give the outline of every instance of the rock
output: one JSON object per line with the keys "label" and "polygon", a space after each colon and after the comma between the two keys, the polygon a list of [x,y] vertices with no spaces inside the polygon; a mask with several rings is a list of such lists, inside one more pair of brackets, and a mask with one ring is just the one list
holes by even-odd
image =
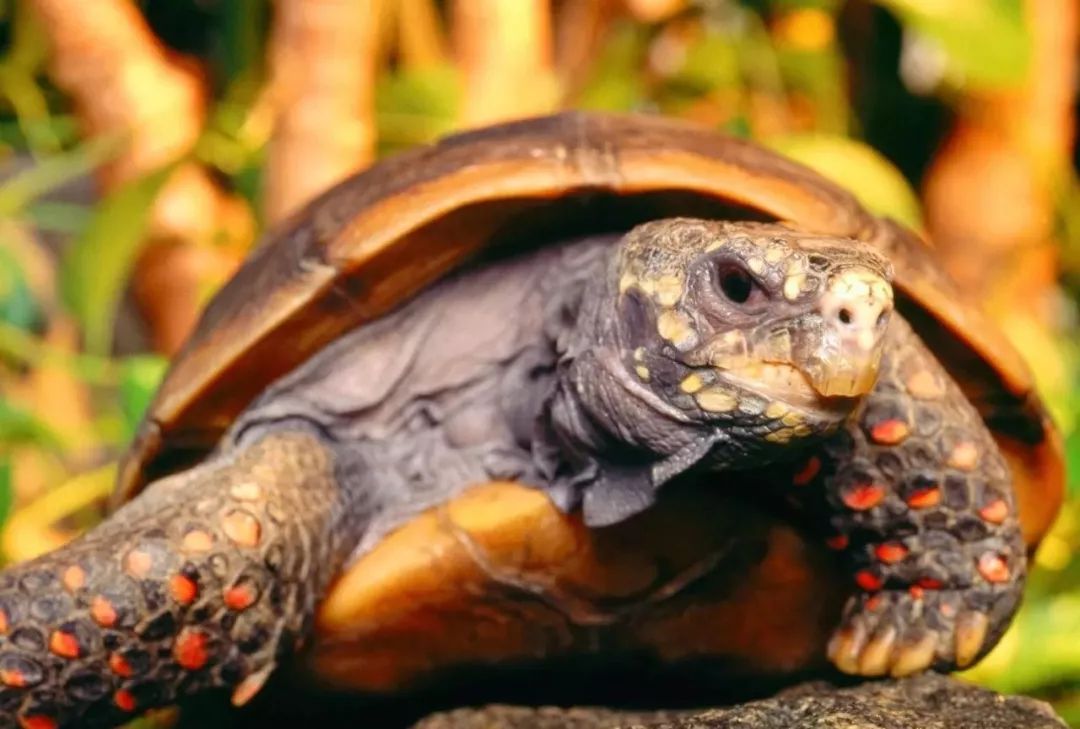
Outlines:
{"label": "rock", "polygon": [[904,679],[876,681],[842,689],[822,681],[802,684],[770,698],[728,708],[677,712],[631,712],[583,708],[564,709],[499,706],[460,710],[433,715],[416,724],[414,729],[629,729],[634,726],[655,729],[915,729],[1062,729],[1066,726],[1045,703],[1024,697],[1006,696],[943,676],[933,674]]}

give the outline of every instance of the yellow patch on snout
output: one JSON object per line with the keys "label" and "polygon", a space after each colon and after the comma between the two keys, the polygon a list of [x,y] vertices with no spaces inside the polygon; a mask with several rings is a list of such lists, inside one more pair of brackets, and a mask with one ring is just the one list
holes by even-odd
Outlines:
{"label": "yellow patch on snout", "polygon": [[775,264],[782,260],[788,254],[787,250],[781,247],[769,247],[766,252],[765,256],[765,260],[769,263]]}
{"label": "yellow patch on snout", "polygon": [[695,396],[695,400],[702,409],[711,412],[728,412],[732,410],[737,406],[738,402],[736,398],[726,391],[713,388],[709,388],[698,392]]}
{"label": "yellow patch on snout", "polygon": [[678,303],[682,296],[683,292],[683,280],[679,277],[668,274],[660,277],[655,284],[655,301],[662,306],[669,307],[673,306]]}
{"label": "yellow patch on snout", "polygon": [[704,387],[704,383],[700,375],[693,373],[682,380],[680,384],[680,388],[684,393],[693,394],[699,391]]}
{"label": "yellow patch on snout", "polygon": [[657,329],[660,336],[681,350],[692,346],[697,342],[697,337],[686,316],[675,310],[669,309],[662,312],[657,319]]}
{"label": "yellow patch on snout", "polygon": [[792,301],[798,298],[801,292],[803,286],[806,280],[805,274],[799,273],[798,274],[790,275],[785,279],[783,290],[785,298]]}

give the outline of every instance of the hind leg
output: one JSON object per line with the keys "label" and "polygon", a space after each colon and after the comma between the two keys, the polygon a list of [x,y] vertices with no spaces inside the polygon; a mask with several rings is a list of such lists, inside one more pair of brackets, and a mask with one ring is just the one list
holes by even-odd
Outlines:
{"label": "hind leg", "polygon": [[791,478],[794,490],[823,507],[830,530],[825,539],[849,563],[854,590],[829,647],[829,658],[844,672],[862,675],[904,675],[932,667],[946,671],[971,665],[997,643],[1019,603],[1026,573],[1026,558],[1009,471],[990,433],[958,387],[904,321],[894,321],[878,385],[854,420],[825,446],[824,453],[803,463]]}

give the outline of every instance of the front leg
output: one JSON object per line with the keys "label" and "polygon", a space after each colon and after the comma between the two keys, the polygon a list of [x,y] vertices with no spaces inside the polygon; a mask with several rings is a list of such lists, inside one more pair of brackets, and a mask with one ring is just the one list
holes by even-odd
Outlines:
{"label": "front leg", "polygon": [[809,459],[792,478],[796,490],[819,485],[831,529],[826,541],[848,559],[856,592],[847,603],[841,623],[829,645],[829,657],[843,672],[861,675],[905,675],[929,668],[948,670],[970,666],[996,644],[1018,606],[1026,574],[1026,559],[1009,470],[979,414],[905,321],[892,322],[879,382],[860,413],[824,448],[824,456]]}

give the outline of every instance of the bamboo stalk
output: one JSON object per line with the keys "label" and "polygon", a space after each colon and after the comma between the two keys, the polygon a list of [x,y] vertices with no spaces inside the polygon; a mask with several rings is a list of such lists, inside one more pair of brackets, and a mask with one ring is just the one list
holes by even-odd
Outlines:
{"label": "bamboo stalk", "polygon": [[264,207],[267,220],[272,223],[284,218],[331,185],[370,162],[374,153],[374,88],[380,8],[375,0],[278,0],[269,50],[273,76],[273,91],[278,115],[269,150]]}

